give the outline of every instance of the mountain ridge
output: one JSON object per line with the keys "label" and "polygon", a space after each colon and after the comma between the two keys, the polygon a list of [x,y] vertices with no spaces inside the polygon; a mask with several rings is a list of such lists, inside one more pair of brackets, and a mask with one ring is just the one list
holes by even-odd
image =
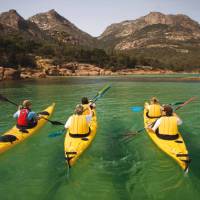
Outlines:
{"label": "mountain ridge", "polygon": [[39,13],[29,18],[28,21],[30,21],[36,24],[40,29],[44,31],[50,36],[55,39],[59,41],[67,44],[78,45],[89,46],[93,46],[94,41],[94,38],[87,33],[81,30],[68,20],[59,14],[53,9],[43,13]]}
{"label": "mountain ridge", "polygon": [[14,10],[10,10],[0,14],[0,49],[2,53],[0,56],[0,65],[5,66],[28,66],[35,67],[35,57],[40,56],[54,59],[56,63],[69,62],[74,61],[100,65],[114,69],[118,68],[133,68],[137,65],[179,70],[191,68],[192,69],[200,68],[200,24],[184,14],[172,15],[168,15],[158,12],[153,12],[134,20],[128,20],[108,26],[104,32],[97,38],[92,36],[81,30],[53,9],[46,12],[36,14],[26,20]]}

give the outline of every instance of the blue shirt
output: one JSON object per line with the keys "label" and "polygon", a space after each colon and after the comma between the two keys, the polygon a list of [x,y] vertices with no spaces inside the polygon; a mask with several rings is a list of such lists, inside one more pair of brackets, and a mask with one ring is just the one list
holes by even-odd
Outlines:
{"label": "blue shirt", "polygon": [[[28,114],[27,120],[29,120],[27,121],[36,120],[37,116],[38,115],[34,112],[32,111],[31,110]],[[14,119],[15,118],[18,118],[20,114],[20,110],[17,111],[17,112],[13,114]]]}

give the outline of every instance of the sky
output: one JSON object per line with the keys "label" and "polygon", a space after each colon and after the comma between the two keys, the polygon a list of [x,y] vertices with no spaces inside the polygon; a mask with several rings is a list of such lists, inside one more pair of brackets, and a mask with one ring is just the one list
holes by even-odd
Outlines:
{"label": "sky", "polygon": [[200,23],[200,0],[0,0],[0,13],[7,11],[11,9],[15,9],[20,15],[26,19],[38,13],[45,12],[49,10],[54,9],[61,15],[63,16],[74,24],[80,29],[88,33],[93,36],[99,36],[107,27],[113,23],[117,23],[126,20],[133,20],[145,15],[153,11],[161,12],[165,14],[183,14],[187,15]]}

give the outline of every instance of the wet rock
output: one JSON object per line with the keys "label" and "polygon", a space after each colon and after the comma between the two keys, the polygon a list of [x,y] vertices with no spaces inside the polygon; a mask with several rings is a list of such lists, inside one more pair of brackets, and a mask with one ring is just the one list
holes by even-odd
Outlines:
{"label": "wet rock", "polygon": [[16,80],[20,79],[20,71],[12,68],[9,68],[1,67],[0,72],[0,80]]}

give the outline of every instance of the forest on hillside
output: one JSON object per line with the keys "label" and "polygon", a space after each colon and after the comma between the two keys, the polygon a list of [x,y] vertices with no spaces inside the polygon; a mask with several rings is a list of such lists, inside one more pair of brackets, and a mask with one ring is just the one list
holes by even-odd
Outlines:
{"label": "forest on hillside", "polygon": [[200,49],[190,49],[188,53],[178,52],[176,50],[165,48],[155,48],[141,49],[121,52],[121,51],[106,50],[98,48],[88,48],[79,46],[77,47],[67,45],[62,43],[54,42],[40,41],[30,40],[26,40],[19,35],[13,35],[11,36],[0,36],[0,66],[16,68],[23,67],[36,68],[35,56],[40,56],[44,58],[50,58],[54,59],[55,64],[59,65],[63,63],[70,62],[74,61],[82,63],[94,64],[103,68],[109,68],[114,71],[119,69],[128,68],[134,68],[140,66],[150,66],[156,69],[169,69],[175,71],[191,71],[200,70]]}

